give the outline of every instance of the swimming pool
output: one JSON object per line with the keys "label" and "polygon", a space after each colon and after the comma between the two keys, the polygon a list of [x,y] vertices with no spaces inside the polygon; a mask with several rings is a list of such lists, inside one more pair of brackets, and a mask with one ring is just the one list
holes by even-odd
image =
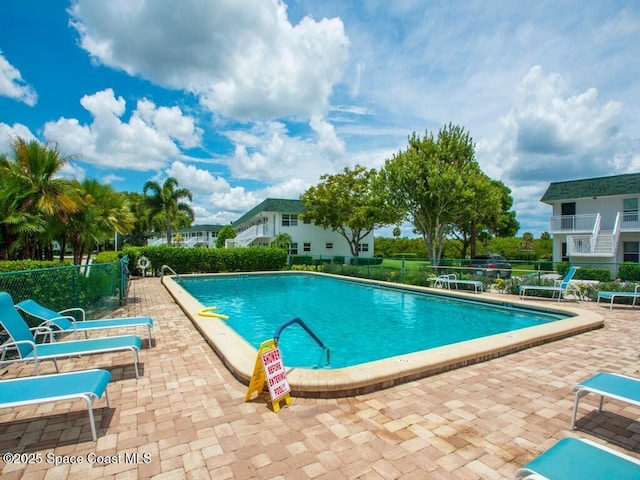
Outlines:
{"label": "swimming pool", "polygon": [[298,324],[285,328],[279,337],[279,344],[286,367],[319,368],[341,368],[533,326],[569,317],[571,315],[484,303],[342,279],[302,274],[282,275],[281,274],[186,278],[181,285],[203,305],[217,307],[216,312],[229,316],[227,324],[257,349],[263,341],[273,338],[280,325],[293,318],[301,319],[329,351],[330,355]]}
{"label": "swimming pool", "polygon": [[[467,293],[356,279],[349,280],[369,286],[370,290],[385,293],[400,290],[435,295],[441,299],[455,298],[464,301],[468,310],[489,306],[514,307],[569,317],[552,321],[538,321],[535,325],[462,341],[452,344],[410,352],[341,368],[334,368],[335,345],[328,339],[321,338],[331,348],[332,368],[308,368],[287,366],[287,378],[295,396],[331,398],[357,395],[503,356],[541,344],[602,327],[605,319],[598,312],[579,308],[574,304],[558,304],[550,301],[520,300],[515,297]],[[236,378],[247,385],[251,379],[257,355],[256,347],[223,320],[200,315],[201,310],[214,304],[200,302],[183,287],[192,277],[207,280],[213,278],[226,278],[245,282],[251,277],[279,275],[284,276],[298,276],[298,272],[200,275],[181,276],[179,280],[174,277],[163,277],[161,281],[217,355]],[[377,337],[376,349],[383,350],[394,345],[394,334],[381,334],[379,327],[396,321],[376,315],[369,322],[367,330]],[[271,301],[264,291],[249,288],[258,295],[250,302],[265,310]],[[282,346],[289,343],[299,326],[292,326],[283,331],[280,340]],[[342,282],[345,277],[309,272],[306,276],[325,277]],[[232,311],[218,301],[217,312],[229,315]],[[244,316],[249,304],[238,299],[237,306]],[[265,331],[268,335],[260,341],[273,338],[275,331],[269,326]],[[412,309],[415,301],[412,297],[404,302],[406,309]],[[291,314],[285,311],[276,323],[290,319]],[[306,301],[316,310],[322,311],[323,306]],[[227,292],[227,297],[235,298],[235,292]],[[440,322],[440,328],[446,327],[446,322]],[[340,318],[347,318],[343,311]]]}

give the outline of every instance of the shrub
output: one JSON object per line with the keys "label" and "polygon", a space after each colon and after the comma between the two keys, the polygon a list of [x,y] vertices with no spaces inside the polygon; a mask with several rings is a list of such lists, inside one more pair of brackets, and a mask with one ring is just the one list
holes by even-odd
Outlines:
{"label": "shrub", "polygon": [[196,248],[182,248],[165,246],[155,247],[147,246],[143,247],[127,247],[120,252],[120,256],[128,255],[130,272],[137,274],[141,273],[137,265],[141,256],[147,257],[154,274],[159,273],[163,265],[167,265],[178,274],[193,273],[207,273],[249,271],[269,271],[283,269],[286,265],[287,253],[285,249],[265,247],[229,248],[218,249]]}
{"label": "shrub", "polygon": [[640,265],[633,263],[624,263],[619,267],[618,272],[618,278],[623,281],[627,281],[634,282],[640,281]]}
{"label": "shrub", "polygon": [[597,268],[581,267],[575,272],[574,279],[579,280],[593,280],[603,282],[608,282],[610,279],[610,271],[607,269]]}
{"label": "shrub", "polygon": [[383,258],[377,257],[370,258],[364,257],[352,257],[350,263],[355,266],[376,265],[381,265],[383,261]]}

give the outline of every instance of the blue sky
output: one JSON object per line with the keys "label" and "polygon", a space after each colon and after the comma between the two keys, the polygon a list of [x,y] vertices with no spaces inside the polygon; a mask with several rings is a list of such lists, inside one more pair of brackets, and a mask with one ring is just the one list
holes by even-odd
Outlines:
{"label": "blue sky", "polygon": [[[229,223],[267,197],[296,198],[323,175],[359,164],[378,169],[395,153],[405,148],[410,133],[435,132],[449,122],[464,126],[476,142],[476,157],[485,173],[511,187],[521,231],[538,235],[549,228],[550,207],[538,202],[549,182],[640,171],[640,3],[633,1],[453,1],[233,0],[75,1],[3,0],[0,4],[0,152],[7,152],[13,136],[55,142],[69,160],[65,176],[97,179],[121,190],[141,192],[145,180],[163,181],[171,175],[193,192],[196,223]],[[403,235],[411,236],[411,227],[404,225]]]}

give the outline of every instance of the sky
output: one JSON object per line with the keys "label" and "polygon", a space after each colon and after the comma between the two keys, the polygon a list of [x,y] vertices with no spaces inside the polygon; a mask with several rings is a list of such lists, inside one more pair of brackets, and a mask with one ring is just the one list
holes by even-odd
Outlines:
{"label": "sky", "polygon": [[[548,232],[551,207],[539,201],[550,182],[640,172],[640,1],[393,0],[109,0],[1,0],[0,11],[0,153],[10,153],[10,142],[17,137],[53,143],[68,160],[62,175],[80,180],[96,179],[120,191],[140,192],[148,179],[162,184],[169,175],[192,192],[196,224],[229,224],[266,198],[296,198],[325,174],[335,174],[358,165],[379,169],[395,154],[407,147],[410,134],[436,133],[448,123],[464,127],[475,143],[475,156],[484,173],[510,187],[521,234]],[[404,224],[402,236],[413,236],[411,225]],[[391,227],[375,232],[380,236],[390,236]]]}

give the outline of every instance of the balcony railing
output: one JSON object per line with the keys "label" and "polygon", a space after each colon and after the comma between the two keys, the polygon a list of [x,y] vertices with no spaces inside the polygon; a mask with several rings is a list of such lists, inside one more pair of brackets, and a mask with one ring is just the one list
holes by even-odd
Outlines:
{"label": "balcony railing", "polygon": [[550,233],[566,233],[579,232],[590,233],[594,231],[594,229],[598,222],[600,214],[585,214],[581,215],[572,215],[552,216],[550,220]]}
{"label": "balcony railing", "polygon": [[625,212],[621,213],[621,219],[622,219],[620,227],[620,231],[640,231],[640,216],[638,212]]}

